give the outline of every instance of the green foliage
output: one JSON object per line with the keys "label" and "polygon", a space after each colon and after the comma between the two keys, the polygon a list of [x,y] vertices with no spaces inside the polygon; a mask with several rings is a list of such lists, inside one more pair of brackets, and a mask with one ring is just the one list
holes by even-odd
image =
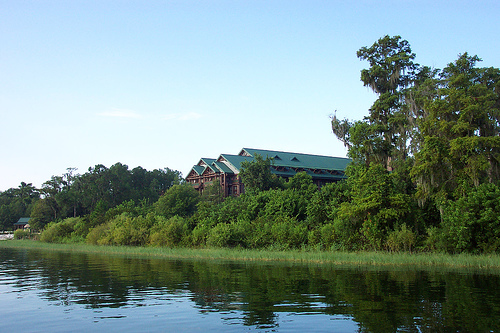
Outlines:
{"label": "green foliage", "polygon": [[272,245],[280,249],[287,249],[300,248],[302,244],[306,244],[308,232],[307,233],[307,228],[304,224],[299,222],[295,219],[291,217],[285,216],[281,216],[276,218],[274,222],[271,226],[270,230],[272,241]]}
{"label": "green foliage", "polygon": [[205,245],[206,245],[208,235],[211,229],[212,228],[205,224],[198,224],[193,230],[191,234],[191,237],[192,245],[197,247],[201,247]]}
{"label": "green foliage", "polygon": [[36,201],[31,212],[30,227],[36,230],[41,230],[49,223],[56,220],[57,216],[56,212],[57,210],[57,204],[54,199],[50,198],[45,198]]}
{"label": "green foliage", "polygon": [[253,161],[245,161],[241,163],[241,167],[240,176],[245,187],[245,192],[254,193],[260,191],[265,191],[271,189],[283,187],[283,181],[271,172],[272,159],[268,157],[264,158],[256,153]]}
{"label": "green foliage", "polygon": [[458,252],[474,252],[478,251],[485,252],[495,252],[500,250],[500,186],[493,184],[481,184],[459,199],[455,201],[450,201],[446,206],[443,214],[442,231],[449,251]]}
{"label": "green foliage", "polygon": [[122,213],[109,221],[109,229],[105,237],[98,240],[98,244],[111,245],[118,245],[141,246],[148,244],[149,240],[150,231],[156,221],[154,215],[152,214],[145,216],[141,216],[133,217],[126,213]]}
{"label": "green foliage", "polygon": [[332,249],[336,245],[336,240],[335,227],[333,223],[329,223],[317,227],[308,233],[308,245],[312,248],[324,250]]}
{"label": "green foliage", "polygon": [[350,201],[350,184],[346,181],[340,181],[342,182],[331,183],[324,186],[312,196],[308,203],[306,212],[307,216],[307,223],[310,228],[333,222],[337,217],[339,207],[341,203]]}
{"label": "green foliage", "polygon": [[80,175],[74,174],[74,168],[62,176],[54,176],[37,190],[30,184],[23,183],[17,188],[0,193],[0,218],[3,228],[10,229],[20,217],[31,216],[31,227],[43,229],[41,240],[49,242],[72,242],[85,241],[90,244],[111,245],[194,246],[290,249],[307,247],[321,249],[412,251],[423,244],[423,250],[457,252],[498,252],[500,247],[500,99],[500,70],[496,68],[477,68],[480,58],[464,53],[442,70],[422,67],[414,62],[415,56],[407,42],[398,36],[384,36],[369,47],[362,47],[357,54],[360,59],[368,62],[370,67],[361,71],[361,81],[378,95],[363,121],[337,120],[336,115],[331,119],[333,132],[349,149],[348,154],[353,161],[346,170],[347,180],[325,185],[319,191],[308,172],[300,172],[286,182],[272,173],[272,158],[256,155],[254,160],[242,162],[240,176],[245,186],[245,193],[239,197],[223,199],[221,186],[216,182],[206,187],[202,197],[192,186],[181,185],[180,173],[169,169],[148,171],[140,167],[129,170],[127,165],[117,163],[109,168],[99,164]]}
{"label": "green foliage", "polygon": [[38,190],[30,183],[21,182],[20,186],[16,188],[12,188],[0,193],[0,227],[4,230],[14,230],[14,224],[22,217],[26,217],[30,216],[33,207],[37,200],[39,200],[40,194]]}
{"label": "green foliage", "polygon": [[390,232],[387,238],[387,247],[393,252],[405,251],[406,252],[411,252],[416,245],[416,235],[409,229],[405,223],[398,227],[394,231]]}
{"label": "green foliage", "polygon": [[205,201],[215,204],[220,204],[223,200],[224,196],[223,189],[219,180],[214,180],[213,182],[205,187],[203,191],[202,198]]}
{"label": "green foliage", "polygon": [[106,221],[106,214],[108,210],[108,206],[106,202],[103,200],[99,200],[97,203],[95,208],[91,213],[89,217],[89,224],[91,227],[96,226],[102,224]]}
{"label": "green foliage", "polygon": [[200,200],[200,196],[196,190],[190,185],[175,185],[167,190],[164,195],[161,196],[155,205],[155,210],[156,214],[169,218],[177,215],[183,217],[187,217],[192,215],[196,212],[197,205]]}
{"label": "green foliage", "polygon": [[151,230],[149,243],[154,246],[159,246],[174,247],[183,244],[187,245],[186,238],[189,232],[187,220],[184,218],[177,216],[175,216],[169,219],[165,219],[164,217],[157,217],[155,225],[153,226]]}
{"label": "green foliage", "polygon": [[97,226],[90,229],[85,239],[86,244],[99,245],[105,245],[107,241],[107,237],[109,233],[111,223],[109,221],[108,223],[102,224]]}
{"label": "green foliage", "polygon": [[411,196],[398,192],[394,180],[395,174],[387,172],[381,164],[372,164],[367,168],[361,166],[351,167],[348,171],[350,177],[348,181],[351,186],[350,196],[352,200],[341,203],[334,223],[341,245],[348,248],[354,246],[377,250],[382,248],[389,231],[394,230],[395,226],[404,221],[414,221],[412,214]]}
{"label": "green foliage", "polygon": [[380,134],[378,125],[371,124],[367,120],[355,122],[349,130],[350,144],[348,155],[354,162],[363,163],[368,166],[373,162],[380,163],[384,165],[390,155],[391,147],[391,143],[389,140],[385,140]]}
{"label": "green foliage", "polygon": [[363,69],[361,72],[361,79],[365,86],[369,86],[372,90],[378,94],[382,94],[388,92],[395,92],[399,88],[408,85],[410,71],[414,69],[416,65],[411,61],[416,57],[412,51],[409,44],[406,40],[401,40],[400,36],[391,37],[387,35],[381,38],[370,47],[362,47],[357,53],[358,58],[369,61],[370,69]]}
{"label": "green foliage", "polygon": [[419,199],[424,200],[432,200],[442,209],[446,200],[459,198],[471,187],[476,187],[484,183],[496,183],[500,178],[500,96],[498,88],[500,84],[500,70],[495,68],[477,68],[476,63],[481,60],[476,56],[469,56],[466,52],[435,76],[428,78],[422,87],[418,87],[411,93],[417,97],[415,106],[419,110],[417,143],[419,148],[415,155],[415,166],[412,171],[413,178],[417,181]]}
{"label": "green foliage", "polygon": [[298,191],[291,189],[285,190],[270,190],[267,194],[269,198],[265,206],[260,212],[259,216],[270,219],[270,218],[285,217],[294,218],[300,220],[304,220],[306,216],[307,206],[307,198]]}
{"label": "green foliage", "polygon": [[104,215],[104,221],[108,221],[121,214],[126,213],[130,216],[137,216],[142,215],[141,212],[141,207],[136,206],[135,202],[133,200],[129,200],[121,203],[121,204],[107,210]]}
{"label": "green foliage", "polygon": [[211,228],[208,233],[206,242],[208,246],[213,247],[227,247],[233,245],[232,242],[232,229],[230,224],[222,223],[218,223],[215,227]]}
{"label": "green foliage", "polygon": [[18,240],[21,239],[29,239],[30,237],[30,231],[28,230],[18,229],[14,231],[14,239]]}
{"label": "green foliage", "polygon": [[52,222],[46,225],[40,236],[40,241],[51,243],[68,243],[81,241],[83,238],[83,234],[82,229],[85,223],[81,218],[68,218],[64,220],[59,222]]}

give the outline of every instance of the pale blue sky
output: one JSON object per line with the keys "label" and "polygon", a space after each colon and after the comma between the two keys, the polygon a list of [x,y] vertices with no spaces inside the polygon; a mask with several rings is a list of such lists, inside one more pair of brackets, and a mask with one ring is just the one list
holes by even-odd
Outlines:
{"label": "pale blue sky", "polygon": [[77,167],[80,174],[96,164],[111,165],[119,161],[133,168],[139,165],[149,170],[167,167],[181,171],[184,177],[200,157],[218,157],[220,153],[236,154],[244,147],[336,156],[345,156],[346,150],[330,131],[329,115],[335,110],[340,118],[363,119],[376,96],[359,82],[360,70],[368,66],[355,55],[361,46],[368,46],[384,35],[400,35],[410,43],[419,63],[440,68],[455,60],[459,53],[468,52],[483,58],[482,66],[500,67],[499,25],[500,1],[271,1],[188,1],[14,1],[0,0],[0,140],[1,144],[0,191],[17,186],[23,181],[39,186],[53,175],[62,175],[68,167]]}

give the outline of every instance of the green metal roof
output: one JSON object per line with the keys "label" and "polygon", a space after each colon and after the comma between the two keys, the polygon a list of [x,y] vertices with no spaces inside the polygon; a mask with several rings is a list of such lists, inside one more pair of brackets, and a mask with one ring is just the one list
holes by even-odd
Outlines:
{"label": "green metal roof", "polygon": [[24,217],[20,218],[16,223],[13,224],[16,225],[24,225],[29,223],[30,217]]}
{"label": "green metal roof", "polygon": [[[199,175],[201,175],[205,169],[206,168],[198,165],[194,165],[191,170],[193,170]],[[189,174],[191,171],[188,173]]]}
{"label": "green metal roof", "polygon": [[[199,163],[192,168],[199,176],[208,168],[217,173],[235,174],[240,172],[242,162],[247,161],[253,161],[256,153],[260,155],[264,158],[268,157],[273,159],[271,171],[275,174],[284,177],[291,177],[301,170],[303,170],[315,179],[334,180],[338,180],[345,179],[344,170],[351,161],[350,159],[346,158],[307,154],[277,151],[247,148],[243,148],[238,155],[221,154],[218,159],[204,158],[200,159]],[[227,163],[221,162],[221,160],[227,161]],[[206,166],[200,166],[200,164],[206,164]]]}
{"label": "green metal roof", "polygon": [[208,168],[212,170],[214,173],[218,173],[222,172],[213,164],[216,162],[214,162],[210,164],[205,167],[205,170]]}
{"label": "green metal roof", "polygon": [[349,158],[343,158],[327,156],[296,153],[266,150],[247,148],[243,148],[239,155],[246,153],[254,157],[256,153],[260,155],[264,158],[268,157],[273,159],[273,165],[278,166],[298,168],[332,170],[344,171],[347,166],[351,161]]}
{"label": "green metal roof", "polygon": [[198,165],[202,164],[200,162],[204,162],[206,165],[210,165],[216,161],[216,159],[210,158],[201,158],[199,162]]}
{"label": "green metal roof", "polygon": [[243,156],[239,155],[233,155],[223,154],[219,156],[223,158],[227,161],[237,170],[237,172],[238,174],[241,169],[241,163],[245,161],[253,161],[254,158],[252,157]]}
{"label": "green metal roof", "polygon": [[222,172],[228,174],[234,174],[234,172],[225,164],[221,162],[216,162],[218,161],[212,163],[212,165],[213,165],[219,169],[221,173]]}

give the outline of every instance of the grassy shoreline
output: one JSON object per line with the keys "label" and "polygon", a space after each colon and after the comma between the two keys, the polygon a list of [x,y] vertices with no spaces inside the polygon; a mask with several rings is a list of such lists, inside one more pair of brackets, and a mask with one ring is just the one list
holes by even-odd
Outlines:
{"label": "grassy shoreline", "polygon": [[482,255],[460,254],[456,255],[433,253],[412,253],[360,252],[323,251],[288,250],[284,251],[237,249],[227,249],[211,248],[207,249],[187,248],[132,247],[122,246],[101,246],[82,244],[57,244],[26,240],[9,240],[0,242],[0,248],[34,249],[52,251],[62,251],[84,253],[93,253],[107,255],[123,255],[141,257],[151,257],[171,259],[225,260],[256,261],[267,262],[271,261],[280,262],[358,266],[398,267],[415,268],[440,268],[463,269],[500,272],[500,255],[495,254],[489,255]]}

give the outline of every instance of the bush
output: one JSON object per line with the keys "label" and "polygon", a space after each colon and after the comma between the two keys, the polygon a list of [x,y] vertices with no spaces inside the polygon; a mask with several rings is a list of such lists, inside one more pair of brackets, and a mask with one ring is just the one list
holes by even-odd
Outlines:
{"label": "bush", "polygon": [[330,249],[334,245],[336,240],[335,237],[335,229],[333,223],[329,223],[324,225],[316,227],[308,233],[308,245],[315,248],[322,249]]}
{"label": "bush", "polygon": [[149,234],[151,227],[155,224],[154,215],[151,214],[145,217],[141,216],[133,217],[129,216],[128,213],[123,213],[110,221],[110,226],[109,233],[103,241],[107,244],[112,245],[142,246],[147,244],[149,240]]}
{"label": "bush", "polygon": [[60,222],[52,222],[46,225],[40,236],[40,241],[52,243],[61,242],[74,242],[79,241],[83,239],[83,235],[75,233],[75,227],[81,227],[84,222],[81,218],[78,217],[74,218],[68,218]]}
{"label": "bush", "polygon": [[283,217],[279,217],[271,227],[271,234],[274,246],[278,245],[282,248],[286,249],[291,248],[298,248],[305,244],[307,240],[307,234],[308,236],[307,227],[303,224],[298,222],[293,218]]}
{"label": "bush", "polygon": [[226,247],[231,245],[231,225],[224,223],[220,223],[216,225],[216,226],[209,230],[206,242],[208,246],[213,247]]}
{"label": "bush", "polygon": [[355,224],[346,219],[338,218],[333,221],[334,233],[336,236],[336,241],[341,248],[347,250],[359,250],[362,244],[361,234],[360,231]]}
{"label": "bush", "polygon": [[166,191],[166,193],[159,198],[155,205],[155,210],[157,214],[169,218],[176,216],[187,217],[192,215],[196,212],[197,205],[200,200],[200,196],[196,190],[190,185],[174,185]]}
{"label": "bush", "polygon": [[404,224],[399,228],[389,233],[386,244],[388,248],[392,251],[396,252],[403,251],[407,251],[411,252],[413,247],[415,247],[416,243],[416,237],[413,231],[407,228],[406,224]]}
{"label": "bush", "polygon": [[210,227],[204,224],[198,224],[193,230],[191,234],[191,237],[192,245],[197,246],[202,246],[206,245],[206,243],[209,231],[210,231]]}
{"label": "bush", "polygon": [[107,241],[107,238],[109,234],[110,227],[110,223],[108,222],[109,223],[102,224],[95,227],[90,230],[86,237],[86,243],[96,245],[105,245]]}
{"label": "bush", "polygon": [[157,224],[151,231],[149,243],[154,246],[162,246],[173,247],[181,244],[188,234],[188,225],[186,219],[179,216],[175,216],[167,220],[162,217],[157,218]]}
{"label": "bush", "polygon": [[14,239],[29,239],[30,237],[30,231],[21,229],[18,229],[14,231]]}
{"label": "bush", "polygon": [[251,231],[247,234],[246,238],[247,242],[247,246],[251,248],[264,248],[269,246],[273,243],[273,239],[271,233],[271,229],[272,223],[268,222],[267,218],[259,218],[252,222],[251,223]]}
{"label": "bush", "polygon": [[445,206],[441,226],[447,244],[449,244],[449,251],[456,252],[495,252],[500,250],[500,187],[493,184],[482,184],[454,202],[450,202]]}
{"label": "bush", "polygon": [[424,249],[428,251],[433,251],[440,252],[445,251],[447,250],[443,233],[441,229],[437,227],[429,227],[427,230],[427,237],[424,242]]}

